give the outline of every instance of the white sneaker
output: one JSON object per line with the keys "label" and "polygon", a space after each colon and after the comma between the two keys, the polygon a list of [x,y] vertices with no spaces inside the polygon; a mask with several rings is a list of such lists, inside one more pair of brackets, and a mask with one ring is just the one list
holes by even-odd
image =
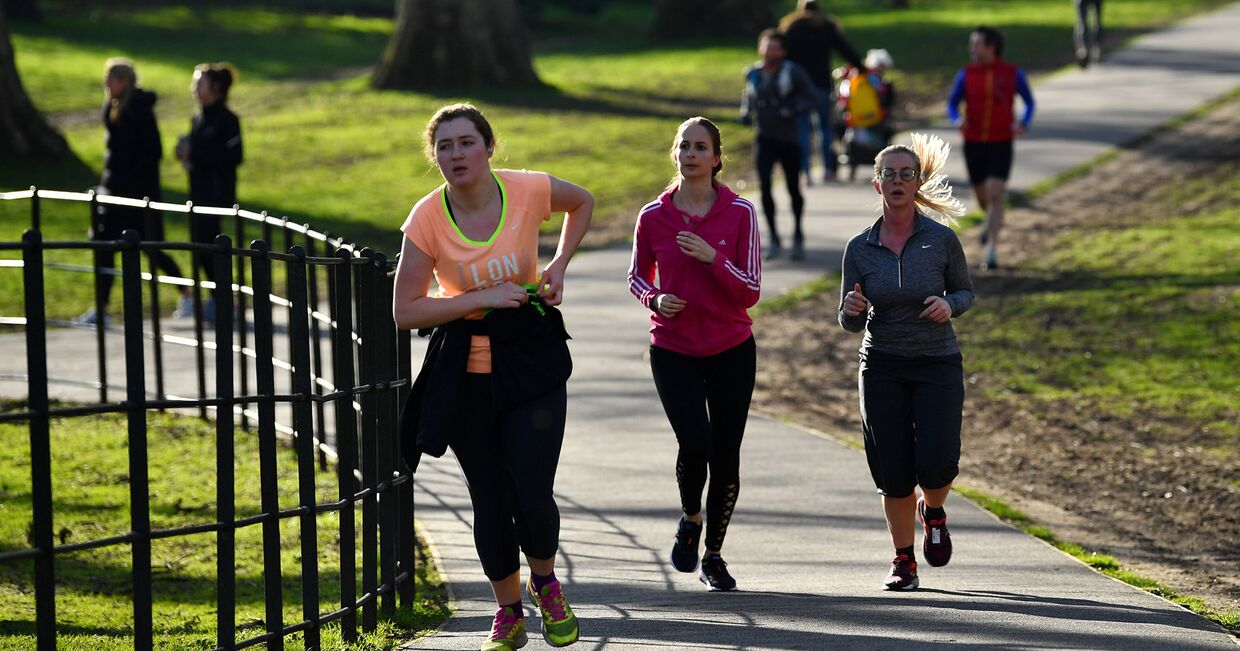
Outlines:
{"label": "white sneaker", "polygon": [[[73,320],[74,324],[93,326],[97,325],[99,321],[99,316],[93,308]],[[106,313],[103,316],[103,324],[106,328],[110,323],[110,319]]]}

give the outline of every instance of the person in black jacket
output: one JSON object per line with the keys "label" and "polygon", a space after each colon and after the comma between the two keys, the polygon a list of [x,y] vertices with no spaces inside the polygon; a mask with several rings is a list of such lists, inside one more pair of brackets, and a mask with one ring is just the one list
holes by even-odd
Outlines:
{"label": "person in black jacket", "polygon": [[[98,189],[98,194],[140,199],[161,200],[159,163],[162,156],[161,140],[153,108],[157,100],[156,94],[139,88],[134,64],[129,59],[115,58],[105,62],[105,101],[102,112],[102,120],[105,130],[105,151],[102,176]],[[136,230],[143,240],[164,240],[163,218],[156,210],[150,213],[149,226],[145,209],[125,206],[101,205],[89,236],[93,240],[116,240],[126,230]],[[96,274],[96,291],[102,295],[105,312],[114,278],[115,251],[95,251],[95,266],[102,272]],[[171,276],[182,276],[178,265],[163,251],[152,252],[155,265]],[[101,317],[92,309],[78,318],[78,322],[93,325]]]}
{"label": "person in black jacket", "polygon": [[824,178],[829,181],[835,177],[837,162],[833,146],[833,134],[830,123],[833,106],[833,83],[831,57],[832,50],[836,51],[855,67],[862,68],[862,59],[843,36],[841,27],[835,17],[822,12],[817,0],[799,0],[797,10],[782,18],[780,28],[784,35],[788,60],[795,62],[809,73],[816,96],[814,109],[798,117],[802,155],[802,169],[806,176],[806,185],[811,185],[812,120],[817,119],[819,143],[825,169]]}
{"label": "person in black jacket", "polygon": [[[236,204],[237,168],[243,160],[242,140],[239,119],[227,106],[228,93],[236,77],[235,69],[229,63],[209,64],[203,63],[195,68],[191,89],[202,109],[192,117],[190,133],[178,142],[177,155],[189,173],[190,201],[196,206],[231,207]],[[191,241],[209,245],[221,232],[221,220],[219,216],[194,214],[190,216]],[[204,273],[209,280],[214,280],[213,266],[207,256],[198,256]],[[209,300],[204,316],[211,318],[213,306]],[[178,310],[179,316],[190,316],[190,310]]]}

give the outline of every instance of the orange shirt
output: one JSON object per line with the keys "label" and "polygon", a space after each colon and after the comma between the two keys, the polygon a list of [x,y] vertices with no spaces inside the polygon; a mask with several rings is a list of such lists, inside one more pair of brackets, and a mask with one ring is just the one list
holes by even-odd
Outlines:
{"label": "orange shirt", "polygon": [[[535,285],[539,274],[537,253],[539,225],[551,217],[551,183],[548,174],[528,171],[494,170],[493,174],[500,188],[502,199],[501,218],[495,231],[487,241],[472,241],[460,231],[447,210],[446,184],[424,197],[415,205],[401,228],[406,237],[421,251],[434,261],[434,276],[439,286],[438,297],[452,297],[507,281],[523,285]],[[467,372],[489,373],[491,369],[489,338],[477,335],[473,338]],[[485,312],[479,311],[465,317],[480,320]]]}

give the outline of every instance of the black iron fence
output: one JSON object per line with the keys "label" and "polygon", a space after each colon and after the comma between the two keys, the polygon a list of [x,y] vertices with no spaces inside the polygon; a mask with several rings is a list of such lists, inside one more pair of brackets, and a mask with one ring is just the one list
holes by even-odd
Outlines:
{"label": "black iron fence", "polygon": [[[25,327],[27,411],[0,413],[0,421],[29,423],[33,522],[30,548],[0,553],[0,563],[33,560],[38,649],[56,649],[56,572],[58,555],[125,544],[132,550],[133,631],[136,649],[153,646],[151,541],[203,533],[217,534],[217,649],[237,649],[260,645],[279,650],[290,633],[303,632],[306,648],[318,648],[320,627],[339,619],[345,641],[355,639],[359,630],[375,631],[378,613],[411,606],[414,597],[413,481],[401,462],[397,424],[400,390],[411,376],[409,332],[398,332],[391,320],[391,266],[383,255],[263,213],[34,189],[0,195],[0,201],[30,201],[31,224],[20,242],[0,242],[1,267],[21,270],[26,314],[0,317],[0,324]],[[53,497],[49,421],[105,413],[127,414],[129,446],[130,531],[120,536],[58,545],[53,533]],[[171,529],[151,528],[147,455],[147,412],[167,409],[196,410],[201,417],[215,416],[217,491],[215,521]],[[226,231],[211,244],[142,241],[134,230],[113,241],[45,241],[41,234],[41,205],[45,201],[80,202],[94,224],[100,204],[142,209],[150,224],[162,215],[223,217]],[[47,319],[45,280],[47,273],[119,274],[123,317],[117,326],[103,318],[106,299],[96,291],[94,324]],[[93,329],[96,353],[97,403],[62,406],[51,401],[49,387],[84,384],[82,378],[49,376],[48,326]],[[263,634],[237,641],[235,533],[251,525],[262,528],[265,613]],[[239,435],[258,438],[262,513],[238,520],[234,508],[234,440]],[[341,599],[337,610],[320,611],[317,515],[338,511]],[[299,520],[302,620],[284,622],[279,523],[283,518]],[[160,288],[167,285],[187,287],[194,295],[193,336],[167,334],[161,326]],[[165,367],[165,345],[193,349],[196,396],[178,396],[168,390],[171,375]],[[277,491],[278,438],[295,449],[299,499],[296,508],[280,508]],[[116,251],[121,255],[120,272],[48,261],[45,252],[62,250]],[[159,276],[154,253],[187,250],[194,260],[190,279]],[[123,340],[124,385],[109,381],[109,338]],[[335,472],[338,500],[320,504],[315,495],[315,474]],[[199,259],[213,265],[215,283],[201,280]],[[283,295],[275,292],[273,266],[283,272]],[[214,315],[203,314],[205,291],[214,299]],[[154,387],[148,387],[147,372],[154,369]],[[360,532],[361,568],[355,565]],[[271,249],[278,238],[283,253]],[[237,245],[254,237],[248,249]]]}

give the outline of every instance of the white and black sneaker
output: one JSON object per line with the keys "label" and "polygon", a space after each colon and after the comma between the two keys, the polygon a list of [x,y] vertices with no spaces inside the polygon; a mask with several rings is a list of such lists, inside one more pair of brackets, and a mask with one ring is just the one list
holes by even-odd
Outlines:
{"label": "white and black sneaker", "polygon": [[698,576],[700,581],[707,585],[710,591],[735,591],[737,587],[736,581],[727,570],[727,563],[717,554],[702,559],[701,566]]}

